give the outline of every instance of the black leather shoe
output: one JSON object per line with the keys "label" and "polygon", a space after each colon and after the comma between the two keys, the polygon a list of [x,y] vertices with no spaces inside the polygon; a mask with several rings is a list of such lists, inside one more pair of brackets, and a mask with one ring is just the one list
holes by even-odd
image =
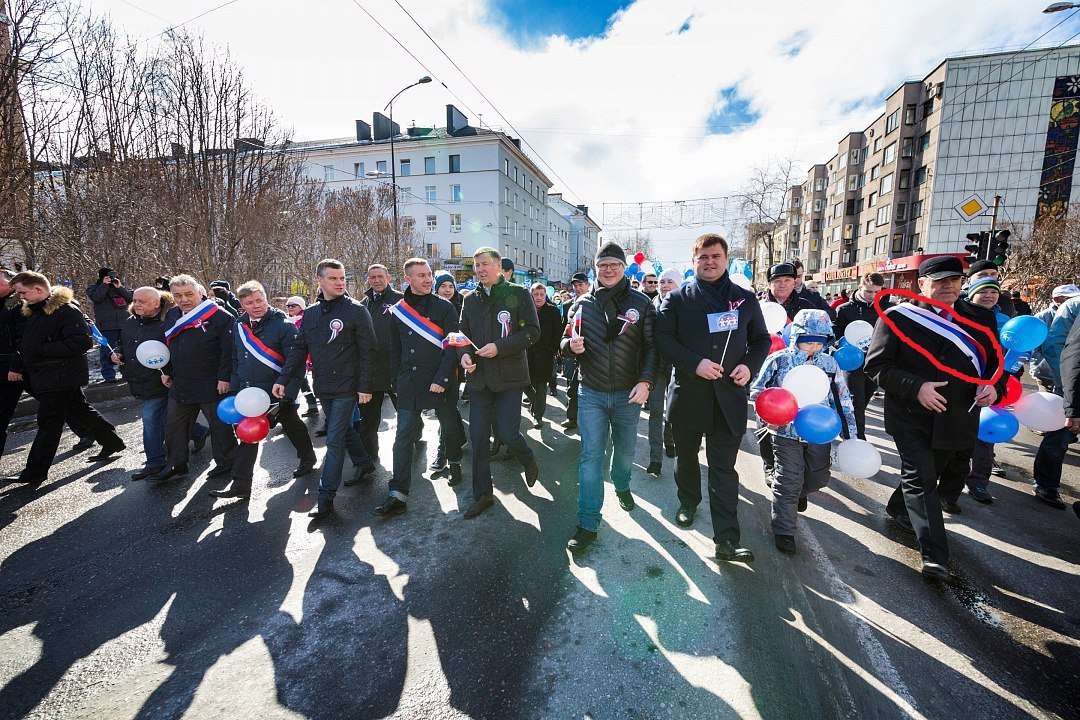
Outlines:
{"label": "black leather shoe", "polygon": [[628,512],[634,509],[636,505],[631,491],[627,490],[628,491],[616,491],[616,493],[620,506],[623,510]]}
{"label": "black leather shoe", "polygon": [[754,562],[754,555],[749,549],[738,547],[730,540],[726,540],[715,544],[715,557],[720,560],[728,561],[741,562],[748,564]]}
{"label": "black leather shoe", "polygon": [[492,494],[485,494],[477,498],[464,513],[464,519],[472,519],[478,516],[494,505],[494,499]]}
{"label": "black leather shoe", "polygon": [[311,456],[312,457],[301,460],[297,468],[293,471],[292,475],[295,479],[306,475],[313,471],[317,463],[317,457]]}
{"label": "black leather shoe", "polygon": [[906,512],[902,514],[896,514],[887,511],[893,523],[898,529],[907,534],[915,535],[914,529]]}
{"label": "black leather shoe", "polygon": [[501,449],[502,445],[501,441],[497,440],[493,440],[490,446],[490,456],[495,457]]}
{"label": "black leather shoe", "polygon": [[221,498],[225,499],[236,498],[244,500],[249,500],[251,492],[250,488],[244,489],[237,489],[230,487],[225,489],[212,491],[208,492],[208,495],[217,498]]}
{"label": "black leather shoe", "polygon": [[154,467],[147,467],[135,472],[131,475],[131,479],[135,481],[143,480],[159,473],[165,469],[164,466],[158,466]]}
{"label": "black leather shoe", "polygon": [[922,564],[921,572],[924,578],[939,581],[944,581],[949,579],[950,575],[948,568],[944,565],[939,563],[924,560]]}
{"label": "black leather shoe", "polygon": [[524,465],[524,475],[525,481],[528,487],[534,486],[539,476],[539,468],[534,458]]}
{"label": "black leather shoe", "polygon": [[375,470],[375,466],[373,465],[365,468],[358,468],[352,477],[344,481],[344,485],[347,487],[351,487],[360,483],[374,474]]}
{"label": "black leather shoe", "polygon": [[591,545],[596,539],[597,533],[593,531],[589,531],[582,528],[578,527],[573,537],[567,543],[567,549],[572,553],[578,553],[583,551]]}
{"label": "black leather shoe", "polygon": [[372,514],[379,517],[388,518],[403,513],[407,510],[407,504],[396,497],[389,496],[383,503],[377,506],[372,510]]}
{"label": "black leather shoe", "polygon": [[1033,492],[1037,498],[1043,502],[1057,509],[1066,509],[1066,505],[1060,496],[1058,490],[1051,488],[1044,488],[1036,487]]}
{"label": "black leather shoe", "polygon": [[194,454],[199,454],[205,447],[210,434],[208,432],[200,437],[192,440],[191,452]]}
{"label": "black leather shoe", "polygon": [[949,514],[961,514],[962,509],[958,502],[954,500],[941,499],[941,507],[943,511]]}
{"label": "black leather shoe", "polygon": [[126,445],[122,443],[117,446],[103,447],[99,453],[88,458],[88,461],[93,462],[97,462],[117,459],[116,457],[126,449]]}
{"label": "black leather shoe", "polygon": [[448,486],[453,487],[461,483],[462,481],[462,471],[460,463],[449,463],[449,472],[450,476],[448,480]]}
{"label": "black leather shoe", "polygon": [[676,458],[676,452],[674,444],[670,443],[665,443],[665,453],[668,458]]}
{"label": "black leather shoe", "polygon": [[775,545],[778,550],[786,554],[795,554],[797,550],[795,540],[793,536],[783,535],[776,535],[774,539]]}
{"label": "black leather shoe", "polygon": [[572,430],[578,428],[578,424],[576,420],[572,420],[568,419],[562,423],[562,427],[567,430]]}
{"label": "black leather shoe", "polygon": [[447,462],[444,449],[439,449],[434,459],[430,464],[428,469],[433,472],[436,473],[446,470]]}
{"label": "black leather shoe", "polygon": [[35,478],[25,477],[21,475],[17,476],[9,476],[0,478],[0,482],[7,483],[32,484],[40,483],[46,481],[48,477],[44,476]]}
{"label": "black leather shoe", "polygon": [[319,429],[314,433],[316,437],[323,437],[327,436],[327,429],[324,427]]}
{"label": "black leather shoe", "polygon": [[82,438],[72,446],[71,451],[73,452],[80,453],[89,449],[95,445],[95,440],[91,437],[85,437],[87,438]]}
{"label": "black leather shoe", "polygon": [[804,495],[798,499],[797,508],[797,512],[805,512],[808,507],[808,500]]}
{"label": "black leather shoe", "polygon": [[647,474],[658,478],[661,474],[662,468],[662,464],[659,462],[653,462],[648,465],[647,470]]}
{"label": "black leather shoe", "polygon": [[309,513],[309,517],[316,519],[324,518],[330,515],[333,511],[333,500],[320,498],[315,508]]}
{"label": "black leather shoe", "polygon": [[303,417],[316,417],[320,414],[317,405],[310,405],[307,410],[303,413]]}
{"label": "black leather shoe", "polygon": [[208,474],[208,478],[213,478],[229,476],[232,470],[231,466],[227,467],[215,466]]}
{"label": "black leather shoe", "polygon": [[164,469],[164,470],[154,475],[146,478],[149,482],[156,484],[168,482],[188,474],[189,470],[187,465],[183,465]]}
{"label": "black leather shoe", "polygon": [[542,419],[540,418],[534,418],[533,430],[534,429],[542,429],[543,425]]}
{"label": "black leather shoe", "polygon": [[678,510],[675,517],[675,521],[678,526],[685,528],[690,527],[693,523],[696,512],[696,508],[684,505],[681,505]]}
{"label": "black leather shoe", "polygon": [[974,500],[983,504],[993,504],[994,501],[992,496],[988,489],[980,487],[976,487],[972,488],[969,488],[969,493]]}

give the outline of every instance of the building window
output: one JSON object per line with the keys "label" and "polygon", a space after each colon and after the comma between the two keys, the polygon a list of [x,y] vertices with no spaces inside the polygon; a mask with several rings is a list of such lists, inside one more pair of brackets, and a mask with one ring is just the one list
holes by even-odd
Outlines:
{"label": "building window", "polygon": [[878,196],[876,192],[871,192],[869,195],[867,207],[872,208],[876,205]]}
{"label": "building window", "polygon": [[916,218],[921,217],[923,213],[923,200],[919,200],[912,203],[911,208],[911,217]]}
{"label": "building window", "polygon": [[424,158],[424,171],[426,175],[431,175],[436,173],[435,162],[435,157],[431,156]]}
{"label": "building window", "polygon": [[821,232],[821,223],[820,219],[814,219],[812,222],[812,232]]}
{"label": "building window", "polygon": [[865,204],[865,199],[860,197],[855,202],[854,214],[859,214],[864,210]]}
{"label": "building window", "polygon": [[876,221],[877,226],[886,226],[889,222],[891,207],[890,205],[885,205],[878,209]]}
{"label": "building window", "polygon": [[916,120],[916,104],[909,104],[905,106],[904,115],[904,124],[909,125],[914,124]]}
{"label": "building window", "polygon": [[918,149],[919,153],[924,152],[929,147],[930,143],[930,137],[931,133],[928,132],[920,136]]}
{"label": "building window", "polygon": [[839,218],[843,213],[843,203],[837,203],[834,207],[833,214],[833,218]]}
{"label": "building window", "polygon": [[330,182],[335,180],[335,168],[331,165],[323,165],[324,173],[324,182]]}
{"label": "building window", "polygon": [[923,103],[922,110],[922,117],[924,121],[929,115],[933,113],[934,109],[934,101],[932,97]]}
{"label": "building window", "polygon": [[510,173],[509,166],[509,161],[508,159],[504,159],[504,174],[508,176],[508,178]]}
{"label": "building window", "polygon": [[825,204],[825,199],[814,199],[813,212],[820,212],[824,210]]}
{"label": "building window", "polygon": [[509,216],[504,217],[504,224],[501,232],[505,235],[509,235],[511,230],[511,220]]}
{"label": "building window", "polygon": [[874,250],[874,254],[877,255],[885,254],[887,251],[887,236],[880,236],[875,239]]}
{"label": "building window", "polygon": [[435,258],[439,257],[439,247],[437,243],[427,243],[426,246],[427,252],[426,256],[429,258]]}
{"label": "building window", "polygon": [[902,170],[899,172],[898,185],[898,189],[902,190],[910,188],[911,180],[910,176],[911,174],[909,170]]}
{"label": "building window", "polygon": [[873,153],[875,154],[879,152],[881,148],[882,144],[882,137],[878,137],[874,140],[873,149]]}
{"label": "building window", "polygon": [[411,176],[411,160],[407,159],[402,159],[400,162],[400,168],[398,174],[400,176]]}
{"label": "building window", "polygon": [[899,126],[899,115],[900,111],[898,108],[886,118],[885,131],[886,135],[896,130]]}
{"label": "building window", "polygon": [[892,191],[893,187],[894,175],[891,173],[881,178],[880,183],[879,194],[882,195],[886,194]]}
{"label": "building window", "polygon": [[895,161],[897,147],[897,143],[893,142],[884,149],[883,162],[882,160],[883,165],[888,165]]}
{"label": "building window", "polygon": [[846,166],[848,157],[846,153],[841,153],[838,158],[837,169],[842,171]]}
{"label": "building window", "polygon": [[398,202],[402,204],[407,204],[410,202],[411,194],[411,187],[399,187],[397,195],[398,195]]}
{"label": "building window", "polygon": [[455,184],[450,186],[450,202],[462,202],[463,198],[462,192],[460,184]]}
{"label": "building window", "polygon": [[875,228],[874,220],[872,219],[866,221],[865,226],[865,234],[870,235]]}
{"label": "building window", "polygon": [[916,172],[915,180],[915,184],[918,185],[924,184],[927,180],[928,176],[928,170],[927,166],[921,166]]}
{"label": "building window", "polygon": [[848,191],[854,191],[858,189],[859,175],[848,175]]}
{"label": "building window", "polygon": [[818,250],[818,238],[811,238],[810,243],[810,250],[814,252]]}
{"label": "building window", "polygon": [[914,152],[914,137],[907,137],[902,139],[901,148],[901,156],[907,158],[912,157]]}
{"label": "building window", "polygon": [[516,165],[513,169],[513,180],[516,184],[518,181],[518,169]]}
{"label": "building window", "polygon": [[793,208],[799,208],[801,205],[801,198],[797,196],[792,198],[792,200],[791,204]]}
{"label": "building window", "polygon": [[854,215],[856,212],[856,199],[850,199],[845,202],[845,215]]}
{"label": "building window", "polygon": [[850,157],[849,160],[849,164],[854,165],[859,164],[863,157],[861,149],[854,149],[849,152]]}
{"label": "building window", "polygon": [[362,161],[358,163],[354,163],[354,174],[353,172],[355,178],[360,178],[364,177],[365,173],[365,165]]}
{"label": "building window", "polygon": [[453,155],[449,155],[449,173],[460,173],[460,155],[455,154]]}
{"label": "building window", "polygon": [[436,186],[430,185],[425,187],[425,198],[427,203],[436,203]]}
{"label": "building window", "polygon": [[907,217],[907,203],[903,202],[899,202],[896,207],[895,220],[898,222],[906,221]]}
{"label": "building window", "polygon": [[456,213],[452,213],[450,216],[450,233],[460,233],[462,228],[462,218],[461,214]]}
{"label": "building window", "polygon": [[379,160],[381,161],[377,161],[377,165],[376,169],[378,173],[383,174],[388,172],[387,161],[383,160]]}
{"label": "building window", "polygon": [[426,215],[426,227],[428,231],[437,231],[437,215]]}
{"label": "building window", "polygon": [[871,170],[870,181],[877,180],[880,174],[880,166],[874,166]]}
{"label": "building window", "polygon": [[412,232],[415,226],[415,222],[414,218],[410,216],[405,216],[402,220],[403,229],[407,232]]}

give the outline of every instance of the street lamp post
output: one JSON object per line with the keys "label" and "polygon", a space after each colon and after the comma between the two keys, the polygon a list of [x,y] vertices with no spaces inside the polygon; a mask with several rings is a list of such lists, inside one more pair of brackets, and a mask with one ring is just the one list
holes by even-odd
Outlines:
{"label": "street lamp post", "polygon": [[401,94],[415,86],[432,82],[432,78],[425,75],[416,82],[409,85],[397,92],[384,107],[384,111],[389,111],[392,193],[393,217],[393,233],[395,262],[401,259],[397,257],[400,247],[397,196],[395,144],[395,136],[393,120],[393,103]]}
{"label": "street lamp post", "polygon": [[1076,8],[1080,8],[1080,4],[1067,2],[1056,2],[1051,4],[1042,11],[1043,13],[1048,14],[1064,11]]}

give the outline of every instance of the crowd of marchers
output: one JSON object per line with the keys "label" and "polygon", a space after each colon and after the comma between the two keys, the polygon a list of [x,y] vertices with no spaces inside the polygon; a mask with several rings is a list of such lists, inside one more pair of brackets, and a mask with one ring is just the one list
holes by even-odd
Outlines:
{"label": "crowd of marchers", "polygon": [[[0,441],[24,391],[37,400],[37,431],[20,473],[10,483],[45,483],[66,425],[80,438],[79,449],[100,446],[91,463],[115,463],[127,448],[110,423],[87,402],[88,352],[98,343],[104,383],[120,374],[141,406],[143,466],[129,477],[160,486],[188,476],[190,454],[211,443],[215,498],[249,499],[261,443],[243,441],[222,403],[253,387],[273,400],[266,417],[270,427],[279,425],[297,453],[296,479],[320,469],[314,519],[331,515],[339,486],[372,482],[379,457],[380,422],[387,399],[396,414],[388,495],[371,512],[386,519],[407,511],[424,419],[438,423],[439,445],[428,466],[431,481],[460,485],[466,448],[470,459],[471,496],[463,515],[475,519],[495,504],[491,459],[502,449],[519,464],[526,486],[545,481],[529,441],[521,432],[523,394],[535,427],[540,429],[559,371],[566,379],[567,417],[560,431],[580,434],[577,528],[566,547],[580,554],[596,541],[603,516],[606,474],[622,511],[633,511],[632,460],[643,409],[647,416],[650,476],[661,477],[665,455],[674,459],[673,520],[690,528],[703,498],[701,447],[716,558],[751,563],[754,553],[740,541],[738,456],[754,400],[805,368],[817,368],[829,379],[824,412],[835,414],[843,438],[866,439],[866,405],[883,395],[885,428],[900,458],[900,481],[886,507],[892,522],[917,538],[927,579],[949,578],[949,552],[942,513],[958,513],[964,489],[979,503],[993,503],[990,476],[1001,473],[992,444],[979,439],[979,410],[1003,399],[1009,380],[993,344],[1000,316],[1028,312],[1003,292],[997,265],[982,260],[968,267],[951,255],[923,261],[914,295],[899,303],[874,302],[885,280],[873,272],[842,302],[829,303],[805,283],[798,261],[774,264],[760,294],[728,276],[729,248],[723,236],[709,233],[687,248],[694,272],[628,277],[626,251],[613,241],[599,247],[591,272],[571,278],[572,293],[551,295],[542,283],[528,288],[513,282],[513,264],[492,247],[479,248],[473,257],[477,287],[461,293],[455,279],[416,257],[403,263],[398,291],[385,265],[368,266],[363,298],[349,295],[344,264],[325,258],[314,267],[315,297],[270,298],[260,281],[211,283],[209,291],[192,275],[177,273],[131,289],[108,267],[85,293],[92,306],[92,322],[69,289],[36,272],[0,272]],[[1055,508],[1066,508],[1060,493],[1062,465],[1080,424],[1080,288],[1062,284],[1039,317],[1048,327],[1047,339],[1030,357],[1031,373],[1064,401],[1066,426],[1045,433],[1034,462],[1034,497]],[[792,425],[760,421],[756,438],[772,496],[772,529],[777,550],[795,554],[797,515],[833,475],[834,443],[809,440]],[[833,357],[848,326],[858,320],[874,326],[863,364],[844,372]],[[776,302],[788,316],[782,339],[766,325],[762,305]],[[323,417],[316,435],[326,437],[321,459],[301,414]],[[168,353],[148,359],[147,349],[164,345]]]}

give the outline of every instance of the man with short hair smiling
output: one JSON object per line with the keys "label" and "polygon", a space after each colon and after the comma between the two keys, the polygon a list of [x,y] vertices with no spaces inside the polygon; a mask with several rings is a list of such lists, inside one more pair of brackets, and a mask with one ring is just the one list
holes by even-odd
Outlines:
{"label": "man with short hair smiling", "polygon": [[368,454],[374,462],[379,463],[379,443],[378,434],[385,397],[389,396],[392,404],[396,407],[396,398],[391,389],[390,350],[392,317],[391,310],[404,296],[391,286],[387,268],[379,263],[368,267],[367,276],[368,289],[361,303],[369,312],[378,344],[376,365],[372,381],[372,400],[360,406],[362,423],[361,436]]}
{"label": "man with short hair smiling", "polygon": [[642,286],[641,291],[653,302],[659,294],[658,286],[659,282],[657,275],[651,273],[643,276],[642,281]]}

